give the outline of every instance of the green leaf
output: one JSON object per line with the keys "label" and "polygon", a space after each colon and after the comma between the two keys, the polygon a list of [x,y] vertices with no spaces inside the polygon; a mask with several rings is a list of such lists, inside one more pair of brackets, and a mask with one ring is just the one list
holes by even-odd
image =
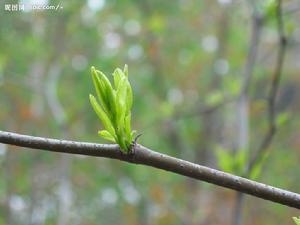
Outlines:
{"label": "green leaf", "polygon": [[132,142],[131,127],[131,113],[129,113],[125,118],[125,131],[127,138],[129,142]]}
{"label": "green leaf", "polygon": [[100,101],[101,106],[102,106],[107,113],[109,113],[109,107],[108,102],[106,96],[105,87],[103,83],[99,77],[94,67],[92,67],[91,70],[92,77],[94,85],[96,90],[97,96]]}
{"label": "green leaf", "polygon": [[224,81],[224,85],[227,92],[231,95],[235,96],[239,94],[240,92],[241,87],[240,80],[238,79],[234,79],[231,77],[225,77]]}
{"label": "green leaf", "polygon": [[285,22],[286,26],[285,24],[286,29],[287,33],[286,31],[287,34],[285,35],[290,36],[294,33],[295,29],[296,31],[297,25],[294,23],[296,22],[290,21]]}
{"label": "green leaf", "polygon": [[131,132],[131,139],[133,142],[133,138],[137,132],[138,131],[134,130],[132,131]]}
{"label": "green leaf", "polygon": [[223,96],[222,92],[218,91],[214,91],[208,95],[205,100],[208,105],[211,106],[216,105],[223,101],[224,100],[224,96]]}
{"label": "green leaf", "polygon": [[124,71],[125,76],[128,78],[128,65],[126,63],[124,66],[123,72]]}
{"label": "green leaf", "polygon": [[234,160],[231,153],[227,150],[219,146],[217,149],[216,154],[218,160],[218,164],[221,169],[226,172],[233,173],[234,173]]}
{"label": "green leaf", "polygon": [[277,4],[278,4],[276,0],[265,0],[267,1],[263,1],[263,10],[266,17],[266,19],[270,19],[275,17],[276,13]]}
{"label": "green leaf", "polygon": [[289,113],[288,112],[285,112],[281,113],[277,116],[276,121],[277,126],[279,126],[279,127],[283,125],[288,121],[289,117]]}
{"label": "green leaf", "polygon": [[234,159],[234,165],[235,171],[234,169],[235,174],[239,175],[243,175],[242,174],[244,171],[245,166],[247,162],[248,156],[248,151],[244,149],[239,149],[235,154],[233,157]]}
{"label": "green leaf", "polygon": [[128,114],[131,110],[133,102],[133,95],[132,91],[131,86],[128,80],[126,80],[127,89],[127,93],[126,98],[127,96],[126,103],[126,115],[128,115]]}
{"label": "green leaf", "polygon": [[104,88],[106,99],[106,100],[109,110],[108,114],[109,113],[110,113],[109,116],[111,118],[115,118],[116,112],[115,94],[110,82],[106,76],[105,75],[105,74],[100,71],[96,70],[96,71],[99,76],[101,81],[102,81]]}
{"label": "green leaf", "polygon": [[89,96],[91,104],[94,110],[102,122],[106,130],[113,135],[115,135],[115,129],[113,127],[111,122],[109,118],[98,103],[94,96],[90,94],[90,96]]}
{"label": "green leaf", "polygon": [[123,77],[120,82],[119,86],[116,93],[117,113],[117,121],[118,127],[122,127],[124,126],[124,122],[126,110],[125,104],[126,106],[126,99],[127,89],[126,82],[126,78]]}
{"label": "green leaf", "polygon": [[117,142],[122,150],[126,151],[127,153],[129,150],[129,149],[127,145],[125,144],[125,140],[122,130],[119,130],[117,133],[117,140],[118,140]]}
{"label": "green leaf", "polygon": [[118,89],[120,81],[122,78],[122,77],[126,76],[122,73],[124,72],[120,69],[119,68],[115,69],[115,70],[113,74],[114,80],[114,85],[115,89]]}
{"label": "green leaf", "polygon": [[111,134],[106,130],[102,130],[98,132],[99,136],[103,137],[103,138],[112,142],[116,142],[115,137],[111,136],[113,135]]}
{"label": "green leaf", "polygon": [[249,178],[254,180],[258,178],[260,175],[262,171],[263,166],[265,162],[268,157],[270,152],[268,151],[266,151],[255,164],[250,172],[249,177]]}

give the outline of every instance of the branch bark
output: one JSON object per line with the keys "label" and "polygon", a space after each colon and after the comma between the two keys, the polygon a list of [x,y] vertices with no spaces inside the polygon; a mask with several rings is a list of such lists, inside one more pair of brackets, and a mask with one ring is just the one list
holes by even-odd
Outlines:
{"label": "branch bark", "polygon": [[241,192],[267,200],[289,206],[295,208],[300,209],[300,194],[291,192],[247,179],[206,167],[153,151],[141,145],[137,144],[134,149],[134,154],[130,155],[126,155],[120,151],[118,145],[108,144],[100,144],[83,142],[79,142],[46,138],[42,137],[37,137],[19,134],[10,132],[0,131],[0,143],[2,143],[35,149],[72,154],[77,154],[108,158],[116,159],[132,163],[145,165],[176,173],[181,175],[210,183],[227,188]]}

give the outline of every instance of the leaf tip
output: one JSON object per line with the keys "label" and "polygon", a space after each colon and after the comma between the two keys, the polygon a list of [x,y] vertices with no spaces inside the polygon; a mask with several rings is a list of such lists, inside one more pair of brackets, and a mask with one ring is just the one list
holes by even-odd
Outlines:
{"label": "leaf tip", "polygon": [[126,77],[128,77],[128,65],[126,64],[125,63],[123,71]]}

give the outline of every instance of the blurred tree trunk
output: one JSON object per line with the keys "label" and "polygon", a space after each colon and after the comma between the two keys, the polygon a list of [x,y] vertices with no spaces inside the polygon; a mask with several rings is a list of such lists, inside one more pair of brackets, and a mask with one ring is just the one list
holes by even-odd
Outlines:
{"label": "blurred tree trunk", "polygon": [[[32,160],[33,162],[31,172],[31,184],[30,197],[31,199],[29,207],[29,216],[28,225],[37,225],[45,223],[45,216],[41,216],[47,214],[44,212],[41,211],[47,210],[42,206],[43,198],[45,197],[45,193],[43,189],[47,184],[48,182],[45,183],[41,182],[43,176],[45,176],[45,169],[43,169],[43,164],[40,160],[42,153],[36,152],[32,152]],[[43,82],[43,78],[45,70],[45,65],[40,59],[36,59],[32,64],[28,75],[30,82],[30,87],[33,93],[33,97],[31,100],[31,104],[30,109],[32,116],[36,119],[38,124],[42,127],[44,126],[44,122],[43,118],[45,118],[44,103]],[[36,126],[35,129],[33,132],[36,132]]]}
{"label": "blurred tree trunk", "polygon": [[[59,155],[58,167],[59,175],[58,179],[59,183],[58,190],[58,196],[59,208],[57,224],[60,225],[64,225],[71,224],[71,208],[73,200],[72,188],[71,177],[71,167],[72,163],[71,156],[65,154]],[[66,114],[64,109],[58,98],[57,93],[58,85],[58,81],[61,75],[61,67],[59,62],[55,62],[50,66],[48,75],[47,84],[46,95],[48,104],[56,123],[59,128],[61,132],[61,136],[68,139],[70,135],[67,129],[67,125]]]}
{"label": "blurred tree trunk", "polygon": [[14,162],[15,160],[14,151],[8,150],[5,156],[4,173],[5,171],[5,186],[6,190],[5,199],[5,209],[4,207],[5,215],[5,219],[4,217],[5,224],[9,225],[13,225],[15,223],[14,222],[11,210],[10,203],[11,198],[13,191],[13,168],[15,164]]}
{"label": "blurred tree trunk", "polygon": [[[250,149],[249,146],[249,105],[248,94],[255,65],[257,56],[261,33],[262,25],[263,20],[261,15],[253,9],[251,20],[251,30],[250,35],[251,35],[249,43],[248,54],[246,60],[245,67],[243,75],[243,80],[241,94],[239,98],[236,106],[237,116],[237,122],[236,120],[237,128],[237,134],[236,143],[234,149],[237,151],[247,151]],[[241,192],[236,194],[235,206],[232,225],[241,225],[243,216],[242,217],[245,196]],[[239,171],[242,173],[245,171]]]}

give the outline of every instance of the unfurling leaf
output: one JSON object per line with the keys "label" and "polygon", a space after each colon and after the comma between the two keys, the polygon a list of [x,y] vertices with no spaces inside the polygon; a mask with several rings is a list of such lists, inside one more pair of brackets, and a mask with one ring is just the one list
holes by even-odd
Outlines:
{"label": "unfurling leaf", "polygon": [[100,101],[101,106],[103,107],[106,112],[109,112],[109,108],[107,104],[106,94],[105,91],[105,87],[102,81],[101,81],[99,76],[98,76],[96,71],[94,67],[92,67],[91,70],[93,82],[96,90],[97,96]]}
{"label": "unfurling leaf", "polygon": [[109,118],[98,103],[94,96],[90,94],[90,101],[93,108],[96,113],[102,122],[106,130],[108,130],[108,132],[114,135],[115,133],[115,129],[114,129],[112,124]]}
{"label": "unfurling leaf", "polygon": [[118,89],[119,84],[122,77],[122,73],[123,73],[121,69],[117,68],[117,70],[116,68],[113,74],[114,80],[114,85],[115,89]]}
{"label": "unfurling leaf", "polygon": [[126,96],[127,97],[126,102],[126,114],[130,113],[132,106],[133,102],[133,98],[132,89],[128,80],[126,82],[127,87],[127,91]]}
{"label": "unfurling leaf", "polygon": [[126,106],[125,108],[126,102],[126,79],[127,78],[123,77],[122,78],[120,81],[118,88],[116,92],[117,112],[117,121],[118,127],[123,127],[125,121],[124,121],[126,114]]}
{"label": "unfurling leaf", "polygon": [[116,114],[116,109],[115,96],[114,91],[110,82],[106,76],[105,75],[105,74],[100,71],[96,70],[98,76],[103,83],[103,86],[106,98],[106,103],[109,109],[109,113],[111,114],[107,115],[111,118],[115,118],[114,117]]}
{"label": "unfurling leaf", "polygon": [[128,139],[132,139],[131,130],[131,113],[129,113],[125,118],[125,131],[127,138]]}
{"label": "unfurling leaf", "polygon": [[106,130],[102,130],[98,132],[99,136],[103,137],[103,138],[112,142],[115,142],[115,137]]}
{"label": "unfurling leaf", "polygon": [[99,135],[105,139],[114,142],[118,144],[123,152],[129,153],[131,149],[135,131],[131,131],[131,110],[133,102],[133,98],[132,89],[128,79],[128,68],[126,64],[123,71],[117,67],[113,73],[114,85],[112,85],[106,75],[92,67],[91,70],[93,81],[96,91],[99,103],[93,95],[90,95],[90,101],[93,108],[96,113],[102,122],[105,129],[98,132]]}
{"label": "unfurling leaf", "polygon": [[123,70],[126,77],[128,78],[128,66],[129,65],[125,64],[124,69],[125,70]]}

